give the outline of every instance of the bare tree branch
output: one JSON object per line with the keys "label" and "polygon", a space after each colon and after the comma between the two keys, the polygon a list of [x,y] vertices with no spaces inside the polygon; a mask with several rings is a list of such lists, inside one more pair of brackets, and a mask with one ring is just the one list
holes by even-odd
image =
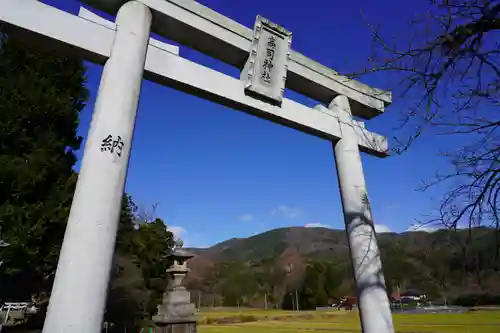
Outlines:
{"label": "bare tree branch", "polygon": [[439,173],[430,181],[425,183],[422,190],[438,185],[448,187],[435,214],[429,215],[423,223],[439,223],[450,228],[484,226],[496,228],[498,234],[496,247],[500,249],[500,215],[498,202],[500,189],[500,95],[500,0],[431,0],[428,12],[411,22],[414,35],[399,42],[384,38],[379,28],[368,24],[373,36],[374,48],[367,67],[358,73],[348,75],[354,77],[379,72],[394,72],[400,80],[395,85],[394,93],[404,100],[410,101],[409,107],[402,112],[401,128],[413,130],[407,139],[396,138],[397,146],[394,152],[403,153],[417,139],[431,128],[439,135],[452,135],[461,137],[460,142],[465,142],[459,149],[441,154],[450,162],[451,169],[444,173]]}

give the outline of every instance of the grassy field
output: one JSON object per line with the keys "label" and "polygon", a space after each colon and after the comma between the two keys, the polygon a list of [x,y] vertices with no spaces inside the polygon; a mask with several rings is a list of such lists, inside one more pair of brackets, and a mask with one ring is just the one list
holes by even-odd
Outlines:
{"label": "grassy field", "polygon": [[[359,318],[357,312],[331,311],[316,311],[295,313],[275,310],[235,310],[226,309],[214,311],[204,311],[199,314],[199,324],[198,329],[199,333],[268,333],[277,332],[282,333],[319,332],[360,332]],[[500,333],[500,311],[474,311],[463,314],[397,314],[393,316],[396,332],[407,333]]]}

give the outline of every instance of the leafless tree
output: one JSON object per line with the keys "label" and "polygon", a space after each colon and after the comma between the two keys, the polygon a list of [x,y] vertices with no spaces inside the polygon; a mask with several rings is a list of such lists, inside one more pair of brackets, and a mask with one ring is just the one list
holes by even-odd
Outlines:
{"label": "leafless tree", "polygon": [[136,224],[140,225],[141,224],[154,222],[153,221],[158,217],[156,211],[159,205],[159,203],[154,203],[149,207],[139,206],[136,218]]}
{"label": "leafless tree", "polygon": [[436,214],[430,216],[427,222],[434,223],[438,222],[452,228],[466,224],[470,227],[482,225],[494,226],[498,232],[497,244],[500,244],[500,215],[498,203],[500,199],[500,56],[500,0],[430,0],[427,12],[411,22],[413,33],[402,40],[386,39],[379,27],[369,24],[373,37],[374,47],[368,66],[358,75],[377,72],[394,72],[398,80],[395,96],[412,102],[402,115],[402,127],[412,128],[410,136],[403,139],[397,138],[397,154],[406,151],[413,141],[428,130],[441,135],[461,136],[456,141],[463,143],[455,150],[442,153],[451,162],[452,170],[445,173],[438,172],[433,180],[424,184],[423,189],[439,184],[449,187],[442,200]]}

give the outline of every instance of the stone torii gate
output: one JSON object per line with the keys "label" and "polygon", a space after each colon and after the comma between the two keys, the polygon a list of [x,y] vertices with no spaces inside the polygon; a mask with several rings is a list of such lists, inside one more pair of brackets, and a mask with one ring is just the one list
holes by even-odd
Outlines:
{"label": "stone torii gate", "polygon": [[[342,76],[290,49],[291,32],[258,16],[253,31],[192,0],[89,0],[95,8],[116,15],[115,23],[109,22],[84,9],[76,16],[33,0],[0,0],[0,18],[9,34],[18,34],[46,48],[50,47],[105,66],[102,77],[65,235],[43,333],[98,333],[101,329],[119,215],[126,176],[142,78],[156,82],[330,141],[333,146],[345,221],[357,290],[362,327],[364,333],[393,333],[393,325],[360,157],[360,151],[379,157],[388,156],[388,144],[386,138],[367,130],[363,123],[352,117],[369,119],[381,114],[391,102],[391,95]],[[241,69],[241,78],[237,79],[179,57],[178,48],[149,38],[152,32],[200,51]],[[318,101],[319,105],[313,109],[283,97],[284,86]]]}

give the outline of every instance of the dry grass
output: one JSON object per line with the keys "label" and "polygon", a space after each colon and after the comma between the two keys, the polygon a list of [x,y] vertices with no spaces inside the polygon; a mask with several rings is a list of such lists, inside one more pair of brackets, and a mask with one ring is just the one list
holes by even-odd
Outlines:
{"label": "dry grass", "polygon": [[[356,312],[332,311],[315,311],[294,313],[294,312],[274,310],[244,310],[225,309],[221,310],[204,311],[199,314],[200,320],[199,333],[268,333],[277,332],[281,333],[318,332],[360,332],[359,318]],[[396,332],[407,333],[500,333],[500,311],[476,311],[463,314],[417,314],[411,315],[397,314],[393,315]]]}

